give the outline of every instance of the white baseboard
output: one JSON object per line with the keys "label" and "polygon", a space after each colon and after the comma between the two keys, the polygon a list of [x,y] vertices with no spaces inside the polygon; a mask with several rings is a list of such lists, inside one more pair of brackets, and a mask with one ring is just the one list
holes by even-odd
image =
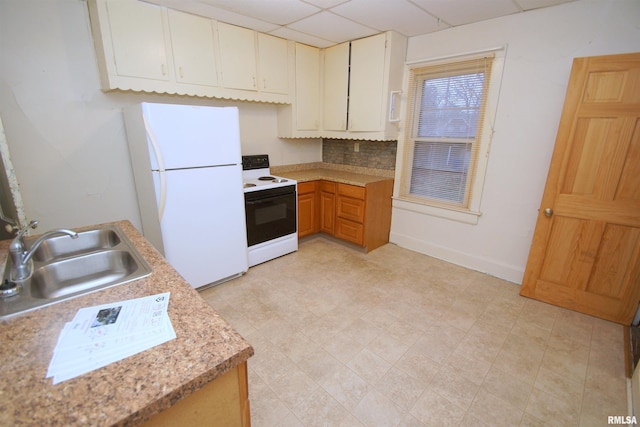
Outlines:
{"label": "white baseboard", "polygon": [[521,285],[524,274],[524,269],[504,264],[480,255],[465,253],[457,251],[421,240],[415,239],[414,237],[400,234],[392,231],[390,234],[390,242],[396,244],[401,247],[421,253],[458,265],[515,283]]}

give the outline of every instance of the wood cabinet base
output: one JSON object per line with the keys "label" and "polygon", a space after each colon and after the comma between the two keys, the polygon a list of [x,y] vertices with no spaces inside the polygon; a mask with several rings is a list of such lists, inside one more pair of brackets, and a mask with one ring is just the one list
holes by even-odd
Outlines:
{"label": "wood cabinet base", "polygon": [[244,362],[207,385],[164,411],[154,416],[142,425],[145,427],[200,426],[250,427],[250,408],[248,396],[247,366]]}
{"label": "wood cabinet base", "polygon": [[379,181],[368,184],[364,187],[322,180],[303,183],[298,183],[299,197],[299,237],[303,237],[320,231],[340,239],[345,240],[363,247],[367,252],[388,243],[391,221],[391,199],[393,188],[393,179],[384,179]]}

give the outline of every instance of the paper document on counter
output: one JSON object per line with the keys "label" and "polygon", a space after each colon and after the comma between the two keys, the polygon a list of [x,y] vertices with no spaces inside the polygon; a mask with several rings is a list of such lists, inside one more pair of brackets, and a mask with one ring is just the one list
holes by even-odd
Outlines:
{"label": "paper document on counter", "polygon": [[67,323],[60,334],[47,373],[47,378],[53,377],[53,385],[89,372],[176,338],[175,332],[167,313],[170,294],[169,292],[151,296],[80,309],[71,322]]}

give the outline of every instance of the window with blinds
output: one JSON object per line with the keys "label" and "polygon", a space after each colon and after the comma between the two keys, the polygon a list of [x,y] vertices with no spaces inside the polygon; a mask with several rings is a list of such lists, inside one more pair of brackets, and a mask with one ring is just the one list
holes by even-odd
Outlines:
{"label": "window with blinds", "polygon": [[403,178],[400,193],[401,197],[420,201],[428,204],[449,206],[467,210],[472,194],[474,175],[481,140],[493,54],[489,54],[471,59],[410,68],[409,73],[407,126],[405,133]]}

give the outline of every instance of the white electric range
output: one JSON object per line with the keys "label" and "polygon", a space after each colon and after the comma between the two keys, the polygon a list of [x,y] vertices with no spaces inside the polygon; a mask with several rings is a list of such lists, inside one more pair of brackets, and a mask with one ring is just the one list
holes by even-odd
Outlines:
{"label": "white electric range", "polygon": [[272,175],[270,172],[268,155],[251,155],[242,157],[245,204],[249,266],[253,266],[298,250],[297,223],[297,181]]}

